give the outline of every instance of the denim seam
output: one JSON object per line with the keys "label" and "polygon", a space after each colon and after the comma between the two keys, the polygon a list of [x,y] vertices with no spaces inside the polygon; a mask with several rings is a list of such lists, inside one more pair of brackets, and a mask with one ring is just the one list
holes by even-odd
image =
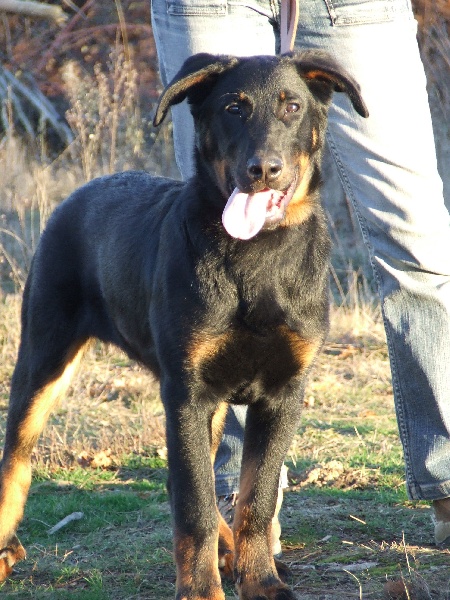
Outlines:
{"label": "denim seam", "polygon": [[270,0],[270,12],[258,6],[257,2],[233,0],[221,0],[211,1],[209,4],[200,2],[187,4],[177,2],[174,0],[166,0],[167,13],[172,16],[226,16],[230,9],[238,7],[246,8],[254,11],[267,18],[272,22],[276,21],[277,17],[277,11],[275,11],[275,0]]}
{"label": "denim seam", "polygon": [[[395,346],[392,341],[391,326],[385,316],[384,309],[384,299],[382,293],[383,286],[382,285],[383,278],[374,260],[374,251],[371,244],[365,221],[360,212],[356,201],[350,181],[347,175],[345,167],[341,160],[331,133],[328,129],[327,133],[328,145],[338,168],[338,173],[345,190],[349,197],[358,220],[361,230],[363,239],[369,254],[369,259],[371,264],[382,305],[382,314],[386,333],[386,337],[389,350],[390,362],[394,395],[398,400],[395,402],[398,419],[398,427],[402,441],[407,439],[406,420],[404,411],[403,394],[399,380],[397,363],[398,361],[395,350]],[[405,468],[408,492],[411,498],[416,498],[418,495],[418,489],[412,469],[412,463],[408,448],[406,444],[402,443],[405,462]]]}
{"label": "denim seam", "polygon": [[342,7],[342,10],[337,6],[333,4],[333,0],[324,0],[331,20],[332,25],[336,27],[347,26],[361,25],[369,23],[373,24],[378,23],[383,23],[395,20],[400,15],[409,15],[409,18],[414,19],[410,0],[404,0],[404,6],[402,7],[393,4],[393,3],[386,5],[384,11],[379,13],[377,18],[366,16],[370,13],[363,13],[363,15],[351,14],[345,11],[347,6]]}
{"label": "denim seam", "polygon": [[166,0],[166,10],[168,15],[173,16],[226,16],[228,9],[228,0],[213,0],[208,3],[204,2],[190,3],[177,2],[176,0]]}
{"label": "denim seam", "polygon": [[269,20],[273,20],[273,12],[272,5],[270,12],[259,7],[256,3],[252,2],[245,2],[229,0],[227,3],[229,7],[241,7],[246,8],[255,12],[265,17]]}

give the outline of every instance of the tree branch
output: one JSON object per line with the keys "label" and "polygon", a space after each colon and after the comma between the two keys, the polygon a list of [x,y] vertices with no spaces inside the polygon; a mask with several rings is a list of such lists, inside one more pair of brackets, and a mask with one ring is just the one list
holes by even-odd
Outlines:
{"label": "tree branch", "polygon": [[67,16],[59,5],[48,5],[43,3],[30,0],[0,0],[0,12],[8,12],[18,14],[23,14],[28,16],[48,19],[53,20],[59,23],[63,22],[67,20]]}

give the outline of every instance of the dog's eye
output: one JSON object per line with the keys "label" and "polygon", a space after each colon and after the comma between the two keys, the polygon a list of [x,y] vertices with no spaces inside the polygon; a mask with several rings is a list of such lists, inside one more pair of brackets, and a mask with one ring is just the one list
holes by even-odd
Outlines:
{"label": "dog's eye", "polygon": [[286,105],[285,112],[290,113],[294,113],[298,111],[299,111],[300,107],[298,103],[292,102],[291,102]]}
{"label": "dog's eye", "polygon": [[232,103],[226,107],[227,112],[233,115],[240,116],[242,116],[242,110],[241,106],[237,103]]}

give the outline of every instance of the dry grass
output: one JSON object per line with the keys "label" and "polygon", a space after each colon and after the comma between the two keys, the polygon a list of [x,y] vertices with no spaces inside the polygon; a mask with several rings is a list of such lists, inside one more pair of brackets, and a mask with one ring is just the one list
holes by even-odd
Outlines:
{"label": "dry grass", "polygon": [[[67,396],[55,410],[35,452],[34,461],[39,468],[52,469],[63,467],[72,467],[83,452],[92,457],[102,450],[109,449],[113,462],[126,453],[144,454],[158,452],[164,456],[164,418],[157,384],[146,371],[131,361],[119,351],[98,344],[88,349],[82,362],[82,367],[76,376]],[[18,344],[19,330],[20,295],[8,295],[3,300],[0,315],[0,438],[3,438],[10,380],[14,366]]]}
{"label": "dry grass", "polygon": [[[93,455],[108,448],[117,458],[123,454],[156,452],[164,454],[164,420],[157,382],[141,367],[131,361],[117,349],[97,344],[88,349],[68,394],[51,419],[35,453],[35,461],[41,468],[71,467],[83,451]],[[377,396],[378,392],[390,399],[390,378],[382,326],[378,310],[359,305],[358,308],[332,307],[332,329],[328,343],[311,380],[306,397],[306,402],[310,414],[327,406],[337,409],[343,394]],[[9,294],[3,298],[0,316],[0,410],[6,411],[8,399],[10,378],[13,370],[19,339],[20,294]],[[311,460],[328,457],[310,435],[307,442],[311,450]],[[4,428],[4,420],[0,418],[0,438]],[[297,440],[292,449],[293,456],[299,447]],[[306,452],[305,442],[302,442],[302,454]],[[346,410],[348,420],[354,416]]]}
{"label": "dry grass", "polygon": [[66,117],[72,129],[76,134],[76,139],[70,151],[81,158],[84,180],[89,181],[95,176],[135,168],[138,163],[143,163],[144,136],[145,122],[142,121],[138,104],[137,71],[121,51],[113,51],[105,71],[98,63],[94,68],[94,76],[81,72],[79,65],[74,62],[67,62],[64,71],[64,82],[70,104]]}

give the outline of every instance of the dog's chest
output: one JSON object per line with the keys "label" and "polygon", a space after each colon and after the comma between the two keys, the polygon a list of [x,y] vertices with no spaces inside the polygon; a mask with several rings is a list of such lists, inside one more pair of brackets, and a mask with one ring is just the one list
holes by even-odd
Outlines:
{"label": "dog's chest", "polygon": [[[192,380],[212,394],[238,402],[247,403],[262,396],[275,394],[308,369],[323,340],[321,309],[326,292],[326,284],[314,282],[315,269],[300,270],[298,256],[293,267],[289,260],[291,254],[280,244],[269,252],[265,244],[259,246],[243,246],[234,254],[223,251],[211,255],[197,266],[202,323],[189,337],[186,364]],[[297,244],[294,249],[298,255],[303,255]]]}
{"label": "dog's chest", "polygon": [[233,327],[223,333],[216,335],[204,332],[194,335],[190,346],[187,364],[193,378],[198,384],[221,397],[232,398],[234,402],[248,403],[266,394],[273,394],[279,391],[310,365],[318,349],[318,343],[304,339],[285,325],[281,325],[256,333],[244,327]]}

